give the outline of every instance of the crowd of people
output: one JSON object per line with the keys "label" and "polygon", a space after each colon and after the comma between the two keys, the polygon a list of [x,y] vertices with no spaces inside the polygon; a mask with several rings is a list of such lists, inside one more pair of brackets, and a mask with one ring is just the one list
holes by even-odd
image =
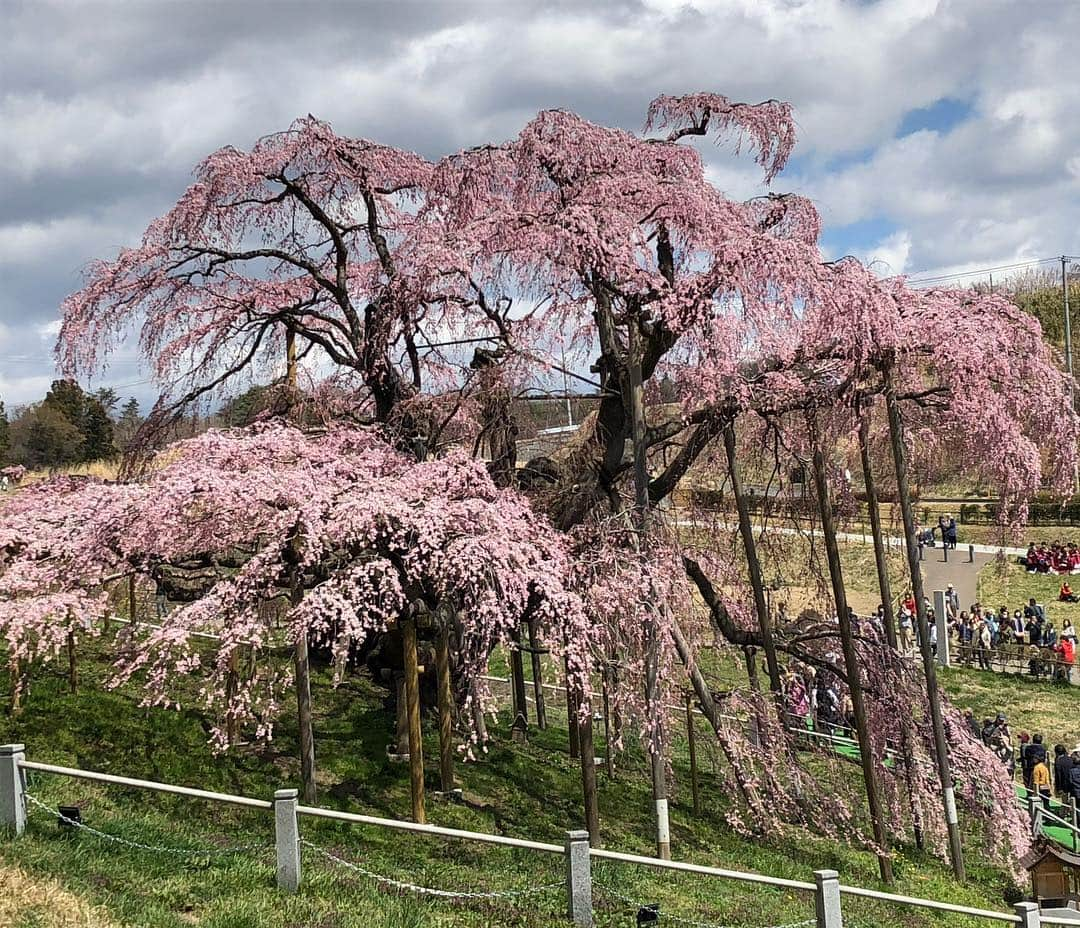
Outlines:
{"label": "crowd of people", "polygon": [[[1047,805],[1053,795],[1066,803],[1071,798],[1080,803],[1080,744],[1070,752],[1064,744],[1055,744],[1051,758],[1041,733],[1031,735],[1022,731],[1018,735],[1020,771],[1025,789],[1040,796]],[[995,719],[984,719],[980,726],[969,707],[963,714],[974,735],[990,748],[1008,768],[1010,775],[1015,775],[1016,757],[1006,716],[999,712]]]}
{"label": "crowd of people", "polygon": [[[956,648],[958,661],[967,664],[977,663],[981,669],[991,670],[994,657],[1003,649],[1011,646],[1014,656],[1019,650],[1027,660],[1029,673],[1034,676],[1050,676],[1063,682],[1071,682],[1072,670],[1076,660],[1078,637],[1072,622],[1066,618],[1059,630],[1040,604],[1032,597],[1024,607],[1011,610],[1003,604],[996,611],[977,602],[965,610],[961,609],[957,592],[951,583],[945,592],[946,623],[950,637]],[[919,646],[914,597],[910,593],[901,601],[897,616],[898,639],[902,652],[909,655]],[[936,654],[938,633],[935,610],[926,602],[931,648]],[[884,616],[884,607],[878,606],[878,621]],[[1063,584],[1063,592],[1072,595],[1067,584]]]}
{"label": "crowd of people", "polygon": [[1080,574],[1080,548],[1071,543],[1055,542],[1051,544],[1039,543],[1030,543],[1025,556],[1019,558],[1019,562],[1029,573]]}

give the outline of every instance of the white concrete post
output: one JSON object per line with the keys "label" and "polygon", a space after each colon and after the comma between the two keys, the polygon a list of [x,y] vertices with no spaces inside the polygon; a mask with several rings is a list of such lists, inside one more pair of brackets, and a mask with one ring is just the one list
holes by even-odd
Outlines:
{"label": "white concrete post", "polygon": [[294,789],[283,789],[275,792],[274,800],[275,822],[275,837],[277,861],[277,886],[291,893],[295,893],[299,888],[301,877],[301,868],[299,834],[297,819],[298,791]]}
{"label": "white concrete post", "polygon": [[815,881],[817,888],[815,895],[816,921],[817,928],[842,928],[843,922],[842,917],[839,876],[836,870],[820,870],[814,872]]}
{"label": "white concrete post", "polygon": [[19,765],[25,757],[23,744],[0,745],[0,828],[12,829],[16,837],[24,832],[26,818],[25,787],[25,776]]}
{"label": "white concrete post", "polygon": [[589,832],[581,830],[567,831],[565,847],[566,859],[568,917],[577,928],[591,928],[593,922],[591,876],[591,865],[589,851]]}
{"label": "white concrete post", "polygon": [[937,631],[936,658],[938,666],[946,667],[950,666],[950,643],[946,610],[945,591],[936,590],[932,593]]}
{"label": "white concrete post", "polygon": [[1025,901],[1021,902],[1015,904],[1014,909],[1015,913],[1019,919],[1019,928],[1040,928],[1041,922],[1040,911],[1037,903]]}

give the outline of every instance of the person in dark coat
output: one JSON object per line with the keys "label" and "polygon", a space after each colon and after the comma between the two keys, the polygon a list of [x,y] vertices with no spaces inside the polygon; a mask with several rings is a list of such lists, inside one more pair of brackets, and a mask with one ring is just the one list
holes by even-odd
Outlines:
{"label": "person in dark coat", "polygon": [[1025,783],[1030,784],[1035,766],[1040,763],[1046,760],[1046,751],[1041,734],[1034,734],[1029,745],[1024,753],[1024,773]]}
{"label": "person in dark coat", "polygon": [[1080,751],[1074,751],[1071,756],[1072,762],[1072,766],[1069,771],[1069,791],[1072,796],[1080,801]]}
{"label": "person in dark coat", "polygon": [[1053,772],[1054,776],[1054,786],[1059,798],[1065,799],[1070,795],[1069,776],[1073,763],[1064,746],[1058,743],[1054,748],[1055,755]]}

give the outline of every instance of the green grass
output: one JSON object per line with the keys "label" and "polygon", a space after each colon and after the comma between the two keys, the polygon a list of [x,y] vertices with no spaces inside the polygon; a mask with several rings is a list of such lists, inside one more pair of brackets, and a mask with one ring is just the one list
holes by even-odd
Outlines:
{"label": "green grass", "polygon": [[978,598],[980,602],[995,609],[1002,605],[1007,605],[1011,611],[1023,607],[1031,597],[1048,607],[1046,611],[1060,631],[1064,618],[1069,618],[1076,626],[1080,621],[1080,603],[1064,603],[1057,600],[1062,581],[1067,579],[1075,589],[1080,589],[1080,577],[1062,576],[1051,574],[1029,573],[1012,558],[1007,558],[1004,563],[993,561],[981,569],[977,583]]}
{"label": "green grass", "polygon": [[[54,880],[89,904],[101,906],[119,925],[161,928],[299,928],[303,926],[547,926],[562,922],[564,901],[559,889],[517,900],[458,902],[410,896],[305,851],[302,893],[291,897],[275,890],[270,814],[33,773],[29,791],[49,805],[78,803],[88,824],[131,841],[189,849],[191,854],[154,853],[103,842],[87,834],[63,834],[51,816],[35,811],[23,838],[0,841],[0,867],[18,866],[35,877]],[[62,676],[38,670],[22,718],[3,721],[1,741],[25,741],[31,759],[265,798],[277,788],[296,784],[295,732],[286,721],[270,746],[241,748],[215,758],[206,745],[205,720],[195,711],[141,710],[136,689],[108,693],[102,686],[106,666],[84,645],[79,695],[70,695]],[[466,803],[429,803],[429,819],[437,824],[561,843],[566,829],[581,827],[579,768],[569,759],[562,713],[553,707],[553,725],[522,746],[510,743],[505,717],[492,726],[493,745],[477,763],[458,765]],[[735,834],[723,819],[733,789],[725,768],[709,760],[711,750],[701,728],[703,813],[695,817],[690,806],[685,750],[680,743],[673,759],[673,848],[678,859],[805,880],[818,868],[836,868],[847,883],[877,886],[874,857],[846,844],[791,832],[753,841]],[[380,691],[360,675],[333,689],[320,671],[314,690],[321,805],[393,818],[408,816],[408,770],[385,759],[394,723]],[[562,859],[357,826],[303,819],[304,838],[380,875],[433,887],[474,891],[513,889],[555,882],[562,877]],[[659,901],[664,912],[725,925],[778,925],[812,917],[811,897],[755,886],[614,864],[595,867],[596,883],[638,901]],[[644,757],[631,744],[614,781],[600,774],[600,810],[606,847],[649,854],[651,799]],[[969,848],[970,883],[956,887],[942,864],[903,844],[897,847],[897,891],[1001,910],[1007,880]],[[854,926],[951,924],[923,912],[845,898],[846,922]],[[625,903],[596,889],[597,925],[633,925],[633,913]],[[858,779],[855,765],[822,762],[822,776]],[[737,662],[714,655],[715,670],[737,677]],[[252,842],[264,848],[233,855],[206,853]],[[428,730],[426,756],[436,757],[435,732]],[[428,789],[438,788],[429,760]]]}

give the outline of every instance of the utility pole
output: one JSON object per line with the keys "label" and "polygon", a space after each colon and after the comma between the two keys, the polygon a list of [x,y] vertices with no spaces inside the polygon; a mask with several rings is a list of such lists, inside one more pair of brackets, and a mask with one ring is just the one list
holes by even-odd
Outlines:
{"label": "utility pole", "polygon": [[1067,256],[1061,256],[1064,326],[1065,352],[1066,366],[1069,377],[1069,383],[1070,401],[1073,397],[1074,381],[1071,330],[1071,320],[1068,285]]}
{"label": "utility pole", "polygon": [[[1075,398],[1074,394],[1075,384],[1073,366],[1071,328],[1071,319],[1068,284],[1067,256],[1061,255],[1064,326],[1065,355],[1068,377],[1068,388],[1071,409],[1075,410]],[[1080,492],[1080,475],[1074,467],[1074,493]]]}
{"label": "utility pole", "polygon": [[[646,543],[649,527],[649,491],[646,452],[642,373],[641,366],[642,356],[638,317],[631,312],[628,324],[628,380],[634,465],[635,505],[641,547]],[[670,860],[670,834],[665,766],[660,732],[656,729],[653,733],[650,753],[652,786],[656,812],[657,842],[657,857]],[[646,659],[646,699],[650,712],[661,715],[659,688],[659,647],[657,623],[651,612],[646,615],[647,642]]]}

